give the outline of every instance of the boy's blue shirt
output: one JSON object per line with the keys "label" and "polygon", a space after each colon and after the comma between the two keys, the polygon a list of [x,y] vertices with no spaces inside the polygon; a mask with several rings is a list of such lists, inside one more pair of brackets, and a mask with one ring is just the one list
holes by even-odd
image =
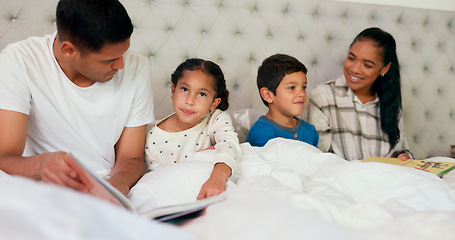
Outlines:
{"label": "boy's blue shirt", "polygon": [[298,123],[295,127],[291,128],[285,127],[280,125],[266,116],[261,116],[253,125],[250,129],[247,136],[246,141],[250,143],[253,146],[257,146],[262,147],[271,139],[278,137],[289,139],[293,139],[302,141],[317,147],[319,139],[319,136],[313,124],[311,124],[301,119],[298,119]]}

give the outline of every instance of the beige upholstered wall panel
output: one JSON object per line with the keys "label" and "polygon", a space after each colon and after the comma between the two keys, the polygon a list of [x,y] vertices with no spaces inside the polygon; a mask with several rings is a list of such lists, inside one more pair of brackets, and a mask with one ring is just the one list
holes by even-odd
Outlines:
{"label": "beige upholstered wall panel", "polygon": [[[179,63],[188,57],[198,57],[210,59],[220,64],[226,75],[231,96],[231,112],[241,109],[252,108],[264,109],[258,95],[255,82],[257,68],[265,57],[278,52],[290,54],[301,60],[309,69],[309,88],[340,75],[342,64],[350,43],[356,34],[367,27],[378,26],[394,35],[398,44],[398,52],[402,68],[403,103],[408,140],[415,155],[420,158],[438,155],[449,156],[449,145],[455,144],[455,59],[455,12],[369,5],[332,1],[306,0],[122,0],[135,25],[131,49],[149,58],[153,69],[154,94],[157,107],[156,115],[159,119],[172,112],[169,90],[171,73]],[[56,0],[2,0],[0,4],[0,50],[9,43],[33,35],[41,35],[55,31],[55,13]]]}

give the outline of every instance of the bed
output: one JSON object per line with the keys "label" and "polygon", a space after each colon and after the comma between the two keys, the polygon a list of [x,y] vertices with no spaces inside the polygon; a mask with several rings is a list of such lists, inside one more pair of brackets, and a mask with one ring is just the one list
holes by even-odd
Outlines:
{"label": "bed", "polygon": [[[299,141],[278,138],[270,141],[263,147],[252,147],[246,143],[242,143],[242,157],[238,167],[222,195],[226,200],[211,205],[199,216],[177,225],[161,223],[146,219],[99,199],[67,189],[0,173],[0,183],[3,195],[0,199],[2,236],[6,239],[203,239],[316,239],[452,239],[455,228],[455,204],[454,173],[447,179],[442,179],[433,174],[412,168],[376,163],[363,163],[359,161],[347,161],[335,155],[321,152],[315,147]],[[188,162],[160,168],[140,180],[131,191],[129,196],[141,214],[154,207],[194,201],[200,187],[210,174],[212,165],[208,160],[216,153],[210,150],[192,154]],[[434,160],[451,160],[443,157]]]}
{"label": "bed", "polygon": [[[3,196],[0,200],[1,216],[1,237],[7,239],[142,239],[147,238],[170,239],[444,239],[453,239],[455,230],[455,173],[450,173],[442,179],[428,173],[413,169],[355,161],[347,162],[332,154],[322,153],[307,144],[277,138],[262,148],[256,148],[242,142],[242,158],[224,194],[227,200],[211,206],[199,217],[177,226],[147,220],[93,198],[70,190],[0,173]],[[416,158],[452,161],[451,146],[455,144],[455,56],[455,12],[383,6],[323,0],[224,0],[121,0],[132,18],[135,29],[131,41],[131,50],[149,58],[153,74],[153,84],[157,118],[162,118],[172,111],[170,92],[170,74],[180,62],[189,57],[205,58],[218,62],[225,73],[231,95],[229,112],[236,121],[236,128],[242,141],[249,127],[265,109],[258,95],[255,80],[257,68],[264,58],[279,52],[295,56],[308,67],[309,88],[338,76],[348,47],[354,36],[366,27],[377,26],[391,33],[397,41],[399,58],[402,70],[402,87],[404,118],[408,142]],[[55,7],[58,0],[2,0],[0,7],[0,49],[13,42],[32,36],[38,36],[55,31]],[[161,184],[149,193],[162,205],[176,199],[171,193],[179,194],[179,202],[188,200],[210,169],[200,160],[211,158],[209,151],[194,155],[194,162],[163,171],[163,175],[176,177],[173,185]],[[156,176],[149,184],[164,181]]]}

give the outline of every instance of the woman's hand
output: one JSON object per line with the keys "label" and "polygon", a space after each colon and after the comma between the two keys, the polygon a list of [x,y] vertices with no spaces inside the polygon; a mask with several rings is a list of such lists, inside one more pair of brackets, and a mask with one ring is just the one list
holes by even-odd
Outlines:
{"label": "woman's hand", "polygon": [[407,153],[402,153],[398,155],[397,158],[403,160],[403,161],[406,160],[411,159],[410,155]]}

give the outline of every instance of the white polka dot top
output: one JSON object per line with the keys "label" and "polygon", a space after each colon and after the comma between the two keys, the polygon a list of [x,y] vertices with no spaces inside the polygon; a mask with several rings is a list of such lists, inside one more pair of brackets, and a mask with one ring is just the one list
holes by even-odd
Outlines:
{"label": "white polka dot top", "polygon": [[154,170],[161,166],[187,161],[191,153],[203,150],[214,145],[216,153],[216,158],[212,160],[214,163],[221,162],[226,163],[233,171],[240,154],[240,147],[238,138],[233,126],[231,117],[225,112],[216,109],[203,118],[201,122],[192,128],[179,132],[168,132],[157,127],[158,124],[173,115],[171,115],[160,121],[156,124],[147,132],[147,136],[145,150],[145,155],[146,161],[150,170]]}

